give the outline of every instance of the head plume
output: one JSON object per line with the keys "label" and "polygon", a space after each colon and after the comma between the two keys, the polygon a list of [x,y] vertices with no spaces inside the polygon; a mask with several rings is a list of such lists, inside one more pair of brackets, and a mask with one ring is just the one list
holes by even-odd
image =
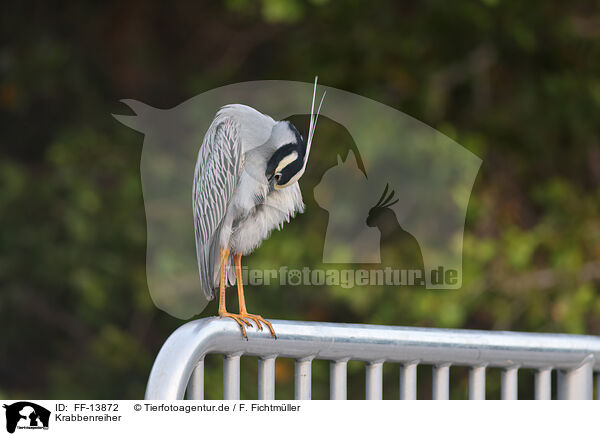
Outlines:
{"label": "head plume", "polygon": [[386,184],[384,191],[377,203],[373,208],[373,209],[378,208],[382,209],[393,205],[399,201],[398,197],[394,200],[393,198],[395,194],[395,190],[392,190],[390,194],[386,197],[389,188],[389,184]]}
{"label": "head plume", "polygon": [[318,118],[320,111],[326,92],[324,92],[321,99],[316,114],[314,111],[318,76],[315,77],[313,92],[311,108],[310,122],[306,144],[306,150],[305,152],[303,166],[300,173],[303,174],[305,170],[307,164],[310,151],[312,143],[314,132],[316,128]]}

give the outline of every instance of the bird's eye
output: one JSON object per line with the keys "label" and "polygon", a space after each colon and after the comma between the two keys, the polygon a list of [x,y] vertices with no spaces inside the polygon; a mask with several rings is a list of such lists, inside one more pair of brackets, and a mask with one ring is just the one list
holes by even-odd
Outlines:
{"label": "bird's eye", "polygon": [[281,178],[281,173],[276,173],[274,176],[274,179],[277,183]]}

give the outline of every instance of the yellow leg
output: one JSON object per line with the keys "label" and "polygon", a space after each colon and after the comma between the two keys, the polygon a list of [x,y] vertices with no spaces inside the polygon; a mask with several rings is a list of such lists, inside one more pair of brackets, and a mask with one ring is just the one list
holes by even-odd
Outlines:
{"label": "yellow leg", "polygon": [[257,325],[258,329],[262,331],[263,329],[261,323],[264,323],[269,329],[272,336],[276,339],[275,333],[271,323],[263,318],[262,316],[258,315],[249,314],[246,309],[244,294],[243,283],[241,271],[241,254],[234,254],[233,256],[236,274],[236,278],[238,291],[238,297],[239,309],[241,317],[244,318],[253,320]]}
{"label": "yellow leg", "polygon": [[219,306],[218,313],[221,318],[226,317],[234,319],[239,325],[242,331],[242,334],[245,339],[249,339],[247,337],[245,326],[251,326],[252,324],[240,315],[227,312],[225,304],[225,291],[226,273],[227,261],[229,257],[230,251],[221,247],[220,254],[220,291]]}

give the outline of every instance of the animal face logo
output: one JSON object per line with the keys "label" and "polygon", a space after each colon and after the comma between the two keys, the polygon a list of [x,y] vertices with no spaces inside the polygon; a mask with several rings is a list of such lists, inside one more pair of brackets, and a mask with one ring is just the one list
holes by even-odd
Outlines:
{"label": "animal face logo", "polygon": [[[428,289],[456,289],[461,286],[463,229],[472,186],[481,164],[480,159],[443,134],[399,111],[363,97],[320,84],[319,89],[327,92],[327,98],[321,110],[320,120],[330,120],[346,129],[355,146],[345,151],[318,175],[319,181],[310,186],[306,177],[315,167],[328,145],[319,129],[312,149],[306,173],[300,181],[305,201],[313,194],[315,203],[304,214],[310,214],[317,208],[328,215],[322,250],[322,263],[327,264],[369,264],[421,270],[424,284]],[[199,290],[191,196],[195,161],[205,133],[219,108],[232,102],[248,105],[276,120],[284,120],[296,115],[309,115],[314,84],[288,81],[257,81],[230,85],[198,95],[171,109],[161,110],[133,100],[123,101],[136,115],[114,115],[119,121],[145,135],[141,161],[141,175],[147,223],[147,280],[152,299],[157,307],[179,318],[187,319],[200,313],[208,303]],[[440,273],[450,271],[452,280],[439,280]],[[298,250],[305,242],[298,240]]]}
{"label": "animal face logo", "polygon": [[10,433],[14,433],[16,429],[48,429],[50,416],[51,412],[43,407],[31,402],[23,401],[8,405],[4,405],[6,418],[6,430]]}

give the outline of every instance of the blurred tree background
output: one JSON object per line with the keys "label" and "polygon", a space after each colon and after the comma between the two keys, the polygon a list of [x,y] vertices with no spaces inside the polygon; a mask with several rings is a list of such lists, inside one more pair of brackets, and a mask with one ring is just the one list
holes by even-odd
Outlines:
{"label": "blurred tree background", "polygon": [[[156,309],[150,299],[145,278],[145,220],[139,170],[143,136],[116,122],[109,114],[129,112],[118,100],[132,97],[159,108],[169,108],[204,91],[235,82],[263,79],[311,81],[316,73],[323,84],[366,96],[402,111],[445,133],[483,159],[468,209],[463,257],[463,288],[456,291],[269,287],[247,290],[248,308],[269,318],[423,326],[600,334],[600,223],[600,5],[598,1],[563,2],[556,0],[536,3],[496,0],[379,2],[310,0],[230,0],[203,2],[112,1],[91,3],[3,2],[0,8],[0,311],[0,398],[142,398],[153,359],[167,336],[183,322]],[[247,260],[249,264],[278,268],[282,250],[292,264],[315,263],[300,249],[304,231],[323,215],[309,210],[275,235]],[[277,398],[293,397],[293,362],[280,358],[277,365]],[[206,398],[220,397],[222,376],[217,356],[207,360]],[[243,398],[256,396],[256,360],[243,358]],[[324,362],[314,362],[313,396],[326,399],[328,370]],[[362,363],[349,366],[351,397],[364,396]],[[398,397],[398,369],[390,364],[385,373],[385,398]],[[463,399],[466,391],[466,372],[456,367],[457,383],[451,396]],[[429,397],[430,374],[422,367],[419,397]],[[492,372],[487,394],[499,398],[499,375]],[[523,371],[521,393],[531,397],[531,378]],[[213,301],[200,317],[217,314]],[[237,307],[231,292],[229,308]]]}

